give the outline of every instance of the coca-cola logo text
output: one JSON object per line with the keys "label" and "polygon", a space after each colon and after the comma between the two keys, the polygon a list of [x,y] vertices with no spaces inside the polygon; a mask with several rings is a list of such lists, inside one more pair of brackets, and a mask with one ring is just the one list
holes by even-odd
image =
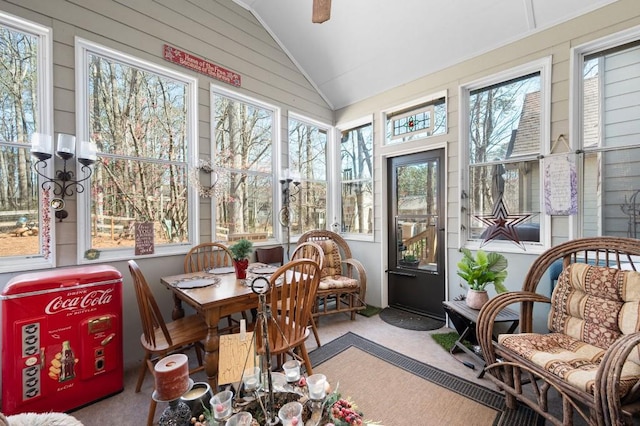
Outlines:
{"label": "coca-cola logo text", "polygon": [[50,301],[45,308],[45,313],[50,314],[55,314],[64,311],[75,311],[81,309],[85,309],[107,304],[111,302],[113,289],[107,289],[103,290],[95,290],[90,292],[83,296],[69,297],[57,296]]}

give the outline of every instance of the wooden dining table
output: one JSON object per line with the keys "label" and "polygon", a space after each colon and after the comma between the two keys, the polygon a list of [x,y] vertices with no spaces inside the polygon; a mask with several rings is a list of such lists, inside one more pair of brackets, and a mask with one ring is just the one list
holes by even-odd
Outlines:
{"label": "wooden dining table", "polygon": [[[204,366],[211,389],[217,390],[219,353],[219,345],[218,322],[225,316],[258,307],[259,296],[251,290],[250,284],[254,277],[261,276],[268,278],[269,274],[248,273],[247,279],[237,279],[232,267],[227,269],[215,268],[210,272],[196,272],[163,277],[161,279],[162,284],[172,291],[174,296],[174,305],[172,316],[174,320],[184,316],[182,301],[191,306],[204,317],[208,330],[204,346],[205,351]],[[276,269],[267,265],[254,263],[249,265],[248,271],[274,270]]]}

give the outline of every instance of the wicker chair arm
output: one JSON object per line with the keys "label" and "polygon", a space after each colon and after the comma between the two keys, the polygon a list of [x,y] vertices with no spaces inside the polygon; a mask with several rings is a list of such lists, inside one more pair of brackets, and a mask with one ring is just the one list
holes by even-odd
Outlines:
{"label": "wicker chair arm", "polygon": [[620,392],[620,380],[623,366],[629,355],[640,343],[640,333],[633,333],[620,338],[608,348],[600,364],[596,377],[594,392],[596,407],[598,413],[597,418],[601,418],[608,419],[607,425],[623,425],[627,424],[622,408],[622,404],[634,402],[640,400],[640,383],[638,383],[632,388],[623,401],[619,398]]}
{"label": "wicker chair arm", "polygon": [[[489,365],[496,362],[496,357],[493,345],[493,333],[495,320],[499,313],[505,308],[515,303],[528,303],[532,304],[536,302],[550,303],[550,298],[536,293],[521,291],[514,291],[500,294],[490,299],[482,308],[479,313],[476,328],[476,334],[478,342],[482,349],[486,364]],[[521,312],[520,323],[520,330],[523,332],[530,332],[532,327],[532,318],[523,318]]]}
{"label": "wicker chair arm", "polygon": [[[342,262],[345,266],[345,276],[359,280],[360,289],[359,293],[362,304],[365,301],[367,281],[366,272],[361,262],[353,258],[343,259]],[[357,273],[357,276],[354,276],[354,269]]]}

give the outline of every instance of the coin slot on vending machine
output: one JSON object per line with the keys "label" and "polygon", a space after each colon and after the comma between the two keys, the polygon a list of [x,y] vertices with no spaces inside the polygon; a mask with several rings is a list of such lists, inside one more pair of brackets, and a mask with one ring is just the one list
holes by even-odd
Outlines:
{"label": "coin slot on vending machine", "polygon": [[[109,344],[116,334],[114,330],[117,320],[114,315],[106,315],[88,319],[83,325],[83,329],[85,326],[89,337],[85,341],[86,344],[92,346],[86,348],[86,353],[92,357],[93,362],[84,364],[83,375],[86,377],[103,373],[109,369],[109,365],[108,361],[110,354],[112,357],[116,354],[111,354],[108,348]],[[113,368],[113,361],[110,366]]]}

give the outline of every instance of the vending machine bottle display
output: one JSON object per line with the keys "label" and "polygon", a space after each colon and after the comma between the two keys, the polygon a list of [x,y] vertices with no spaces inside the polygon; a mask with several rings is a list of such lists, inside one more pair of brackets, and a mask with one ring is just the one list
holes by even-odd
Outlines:
{"label": "vending machine bottle display", "polygon": [[19,275],[10,280],[0,295],[2,315],[2,411],[8,415],[26,412],[68,411],[121,391],[123,387],[122,318],[122,276],[116,269],[105,265],[96,265],[52,270]]}

